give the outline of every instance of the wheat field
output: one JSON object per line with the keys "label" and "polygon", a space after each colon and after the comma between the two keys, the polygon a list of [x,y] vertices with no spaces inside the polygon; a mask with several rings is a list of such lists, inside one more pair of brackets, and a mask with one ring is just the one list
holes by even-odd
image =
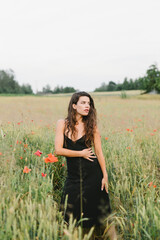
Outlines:
{"label": "wheat field", "polygon": [[[74,240],[87,239],[91,239],[93,229],[88,233],[84,234],[80,227],[77,228],[75,222],[71,217],[69,226],[64,222],[62,214],[59,210],[60,199],[66,174],[66,164],[64,156],[50,162],[46,162],[50,154],[54,155],[54,136],[56,123],[58,119],[66,117],[68,104],[70,99],[70,95],[57,95],[41,97],[35,96],[0,97],[0,194],[1,198],[0,211],[0,239],[7,240],[27,240],[34,239],[38,240],[65,239]],[[115,223],[119,239],[130,240],[145,240],[149,239],[160,240],[160,234],[160,125],[160,96],[128,94],[127,98],[123,99],[119,96],[109,96],[105,94],[91,94],[95,102],[95,106],[97,110],[98,121],[98,125],[101,135],[102,147],[109,179],[109,191],[112,209],[113,211],[110,217]],[[106,229],[108,221],[106,218]]]}

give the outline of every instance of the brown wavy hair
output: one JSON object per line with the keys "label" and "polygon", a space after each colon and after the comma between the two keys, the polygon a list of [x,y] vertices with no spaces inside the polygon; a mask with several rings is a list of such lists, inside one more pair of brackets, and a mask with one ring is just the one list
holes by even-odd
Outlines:
{"label": "brown wavy hair", "polygon": [[[74,138],[76,134],[76,130],[75,126],[77,122],[76,119],[76,111],[73,107],[72,105],[75,104],[77,104],[78,101],[81,96],[85,96],[89,97],[90,101],[90,108],[89,112],[87,116],[83,116],[82,120],[84,124],[85,138],[85,142],[88,147],[89,147],[93,144],[94,138],[94,134],[95,128],[97,125],[97,115],[93,100],[91,96],[87,92],[81,91],[82,92],[77,92],[73,94],[69,103],[68,110],[68,115],[65,119],[65,130],[67,137],[68,135],[68,133],[71,132],[71,139],[73,135]],[[66,131],[67,129],[67,133]]]}

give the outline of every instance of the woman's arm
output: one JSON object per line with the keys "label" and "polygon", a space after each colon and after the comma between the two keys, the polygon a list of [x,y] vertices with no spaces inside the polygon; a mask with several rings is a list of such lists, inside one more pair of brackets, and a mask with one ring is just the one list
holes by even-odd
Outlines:
{"label": "woman's arm", "polygon": [[79,151],[70,150],[65,148],[63,148],[64,136],[64,134],[65,120],[61,119],[59,120],[58,120],[56,128],[55,141],[55,154],[58,155],[69,157],[82,157],[87,159],[91,161],[93,161],[94,160],[90,159],[92,157],[93,159],[92,153],[93,155],[92,149],[90,148]]}
{"label": "woman's arm", "polygon": [[108,194],[108,175],[106,169],[105,160],[103,155],[101,143],[101,139],[99,131],[97,127],[96,128],[94,134],[94,150],[99,162],[101,169],[103,174],[102,185],[101,189],[103,190],[104,186]]}

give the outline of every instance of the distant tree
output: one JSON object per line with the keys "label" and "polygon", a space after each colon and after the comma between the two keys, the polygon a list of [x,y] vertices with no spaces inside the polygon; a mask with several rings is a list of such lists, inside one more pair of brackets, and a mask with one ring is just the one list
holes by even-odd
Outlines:
{"label": "distant tree", "polygon": [[72,87],[61,87],[63,86],[60,87],[59,85],[55,87],[53,91],[54,94],[61,93],[70,93],[77,92],[75,91],[77,90]]}
{"label": "distant tree", "polygon": [[145,82],[145,87],[146,93],[147,93],[153,90],[158,90],[156,91],[160,92],[160,72],[155,64],[153,65],[151,65],[147,71],[146,73]]}
{"label": "distant tree", "polygon": [[134,82],[131,78],[128,82],[129,82],[128,90],[134,90],[135,88]]}
{"label": "distant tree", "polygon": [[42,92],[46,94],[49,93],[53,93],[52,89],[51,91],[51,87],[48,83],[44,88],[43,86]]}
{"label": "distant tree", "polygon": [[116,91],[116,83],[112,81],[110,81],[107,87],[107,91]]}
{"label": "distant tree", "polygon": [[63,91],[63,87],[60,87],[59,85],[57,86],[53,89],[53,93],[57,94],[58,93],[62,93]]}
{"label": "distant tree", "polygon": [[31,85],[27,84],[23,84],[21,87],[21,92],[25,94],[33,94],[33,89],[32,91]]}
{"label": "distant tree", "polygon": [[31,86],[29,84],[25,84],[21,86],[18,83],[15,79],[15,74],[13,70],[11,69],[7,70],[0,70],[0,93],[13,94],[33,94],[33,92]]}
{"label": "distant tree", "polygon": [[76,92],[76,90],[72,87],[65,87],[63,90],[64,93],[69,93]]}
{"label": "distant tree", "polygon": [[21,91],[20,87],[17,81],[15,81],[15,75],[12,69],[10,69],[6,71],[2,70],[0,70],[0,93],[20,93]]}
{"label": "distant tree", "polygon": [[122,84],[122,89],[125,90],[129,90],[129,83],[127,79],[127,77],[125,77],[124,82]]}
{"label": "distant tree", "polygon": [[121,91],[122,89],[122,83],[118,83],[116,86],[116,91]]}
{"label": "distant tree", "polygon": [[95,89],[94,92],[100,92],[107,91],[107,86],[108,88],[107,84],[106,84],[103,82],[100,87]]}

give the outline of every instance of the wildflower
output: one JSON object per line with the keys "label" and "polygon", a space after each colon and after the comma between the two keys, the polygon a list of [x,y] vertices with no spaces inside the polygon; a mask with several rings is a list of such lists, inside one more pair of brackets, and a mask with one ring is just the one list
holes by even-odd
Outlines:
{"label": "wildflower", "polygon": [[46,177],[47,175],[48,174],[41,173],[42,177]]}
{"label": "wildflower", "polygon": [[21,161],[23,158],[21,155],[20,157]]}
{"label": "wildflower", "polygon": [[153,182],[150,182],[148,185],[149,187],[153,185]]}
{"label": "wildflower", "polygon": [[131,149],[131,147],[126,147],[126,149]]}
{"label": "wildflower", "polygon": [[133,132],[133,129],[125,129],[129,132]]}
{"label": "wildflower", "polygon": [[24,148],[27,148],[28,146],[28,144],[24,144]]}
{"label": "wildflower", "polygon": [[22,123],[19,122],[16,124],[20,125]]}
{"label": "wildflower", "polygon": [[153,186],[153,188],[156,188],[156,185],[153,184],[153,182],[151,182],[147,185],[150,187]]}
{"label": "wildflower", "polygon": [[9,146],[12,147],[12,145]]}
{"label": "wildflower", "polygon": [[32,170],[30,169],[29,169],[26,165],[23,170],[23,173],[28,173]]}
{"label": "wildflower", "polygon": [[64,167],[64,163],[62,163],[62,167]]}
{"label": "wildflower", "polygon": [[51,162],[49,163],[58,162],[58,158],[56,157],[51,153],[47,155],[49,156],[43,160],[45,160],[45,163]]}
{"label": "wildflower", "polygon": [[32,131],[31,134],[34,135],[35,133],[36,132]]}
{"label": "wildflower", "polygon": [[17,140],[16,144],[18,144],[20,142]]}
{"label": "wildflower", "polygon": [[38,151],[34,153],[34,155],[41,156],[42,152],[40,150],[36,150]]}
{"label": "wildflower", "polygon": [[151,137],[152,136],[156,135],[154,133],[150,133]]}
{"label": "wildflower", "polygon": [[154,129],[153,132],[156,132],[157,130],[158,129]]}
{"label": "wildflower", "polygon": [[105,137],[105,140],[108,140],[108,137]]}
{"label": "wildflower", "polygon": [[2,155],[2,152],[0,152],[0,155]]}

